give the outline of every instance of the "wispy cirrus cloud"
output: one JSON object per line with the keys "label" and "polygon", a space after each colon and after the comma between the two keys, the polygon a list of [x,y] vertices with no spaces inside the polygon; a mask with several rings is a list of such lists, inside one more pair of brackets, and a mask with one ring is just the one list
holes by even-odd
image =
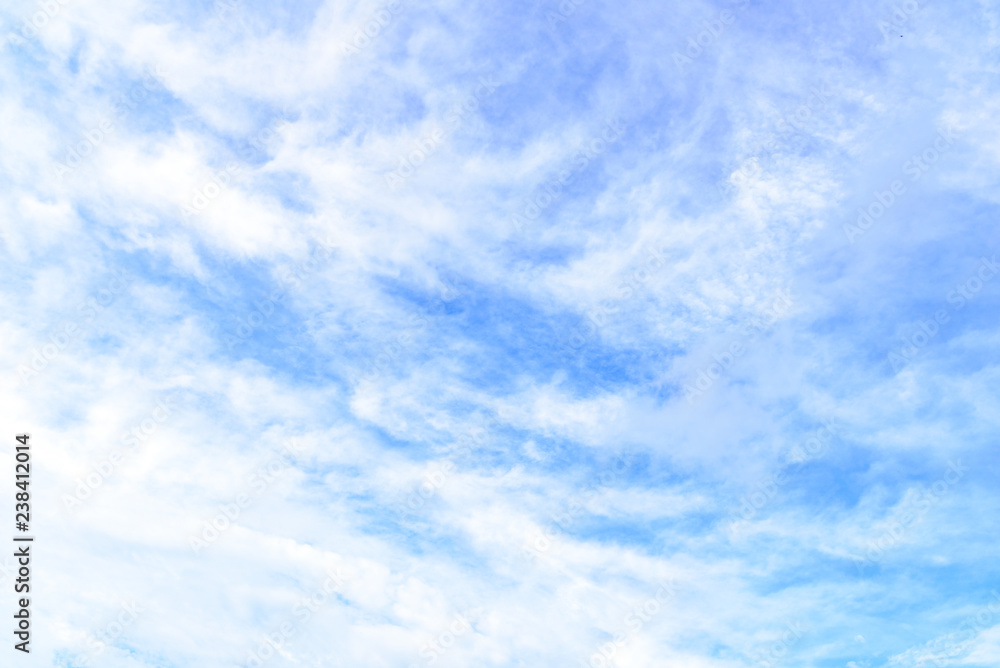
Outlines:
{"label": "wispy cirrus cloud", "polygon": [[[2,10],[0,201],[5,382],[0,387],[10,427],[37,440],[37,529],[48,564],[37,605],[39,665],[192,665],[461,665],[920,666],[934,661],[993,666],[995,626],[981,606],[996,584],[994,446],[998,430],[995,252],[1000,93],[991,75],[1000,19],[989,3],[842,5],[680,2],[467,4],[390,2],[162,4],[55,2]],[[948,462],[962,462],[961,480],[947,483]],[[133,600],[138,614],[111,627]],[[166,419],[156,402],[177,398]],[[974,618],[962,639],[947,635]]]}

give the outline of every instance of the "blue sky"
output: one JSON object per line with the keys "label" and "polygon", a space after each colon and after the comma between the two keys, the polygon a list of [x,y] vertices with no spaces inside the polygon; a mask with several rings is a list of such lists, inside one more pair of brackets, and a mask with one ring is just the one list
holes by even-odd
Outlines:
{"label": "blue sky", "polygon": [[[171,3],[55,1],[0,9],[0,233],[5,433],[31,432],[37,558],[33,652],[22,664],[65,668],[289,666],[609,666],[909,668],[1000,665],[1000,573],[996,561],[998,385],[1000,102],[1000,9],[995,2],[633,2],[525,2]],[[12,559],[0,571],[11,607]]]}

